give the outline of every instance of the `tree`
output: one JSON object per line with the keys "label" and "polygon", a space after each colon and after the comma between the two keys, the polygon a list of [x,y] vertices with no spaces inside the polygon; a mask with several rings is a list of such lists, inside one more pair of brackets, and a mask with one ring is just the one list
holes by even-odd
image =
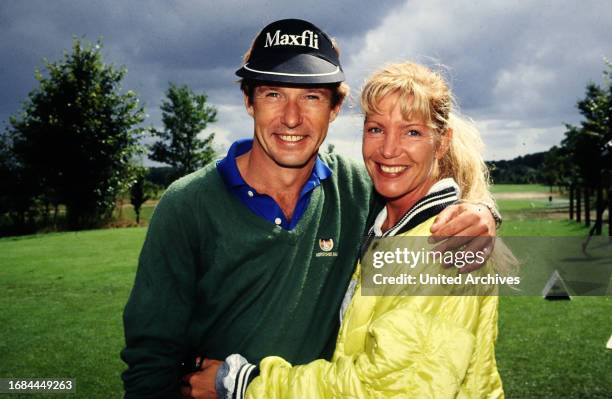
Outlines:
{"label": "tree", "polygon": [[66,53],[60,61],[44,63],[48,76],[36,70],[39,87],[32,91],[25,102],[21,114],[10,118],[9,132],[13,141],[13,151],[19,165],[38,179],[40,196],[47,205],[51,204],[57,209],[58,204],[65,204],[69,228],[95,227],[111,215],[117,195],[129,184],[132,158],[142,150],[138,140],[143,130],[135,127],[144,120],[144,112],[133,91],[122,94],[120,84],[127,70],[104,64],[101,52],[102,44],[84,44],[78,39],[74,39],[71,54]]}
{"label": "tree", "polygon": [[553,186],[562,184],[562,180],[565,172],[563,168],[564,164],[562,156],[562,152],[560,148],[554,145],[544,156],[543,168],[541,174],[541,176],[546,183],[546,184],[550,186],[550,191],[552,194]]}
{"label": "tree", "polygon": [[207,94],[196,94],[186,86],[177,86],[171,83],[166,93],[167,100],[163,102],[161,107],[164,130],[160,131],[152,128],[152,133],[160,139],[151,147],[150,158],[156,161],[168,164],[174,167],[178,176],[182,176],[200,168],[212,160],[215,154],[211,144],[214,138],[214,132],[201,140],[198,136],[208,125],[216,121],[217,110],[212,106],[207,105]]}
{"label": "tree", "polygon": [[15,234],[31,232],[34,228],[36,217],[38,216],[36,206],[38,200],[39,186],[36,178],[19,164],[12,150],[13,145],[11,136],[6,132],[0,135],[0,179],[3,183],[2,190],[0,190],[0,234]]}
{"label": "tree", "polygon": [[[585,98],[578,102],[577,106],[584,119],[581,123],[581,127],[566,125],[568,129],[563,144],[564,148],[571,159],[577,167],[577,184],[583,186],[585,191],[585,213],[589,208],[589,200],[587,195],[593,188],[596,193],[596,227],[599,233],[601,228],[604,203],[603,198],[603,191],[610,186],[609,177],[612,173],[612,164],[605,154],[606,145],[612,138],[612,64],[606,60],[607,68],[604,72],[604,85],[600,86],[592,82],[587,85]],[[588,226],[589,216],[587,212],[585,219]]]}
{"label": "tree", "polygon": [[612,166],[609,157],[605,155],[607,151],[607,145],[612,139],[612,64],[606,59],[607,68],[604,72],[604,87],[591,83],[587,87],[587,94],[584,100],[578,102],[578,107],[585,118],[582,124],[584,133],[592,144],[594,156],[590,164],[590,187],[594,188],[596,200],[596,223],[590,235],[594,232],[601,234],[603,222],[603,215],[605,207],[604,196],[604,191],[609,191],[611,184]]}
{"label": "tree", "polygon": [[133,206],[136,217],[136,223],[140,225],[140,211],[142,206],[146,201],[150,199],[153,190],[152,186],[150,182],[146,180],[146,176],[147,170],[143,167],[137,167],[134,174],[135,178],[130,188],[130,201]]}

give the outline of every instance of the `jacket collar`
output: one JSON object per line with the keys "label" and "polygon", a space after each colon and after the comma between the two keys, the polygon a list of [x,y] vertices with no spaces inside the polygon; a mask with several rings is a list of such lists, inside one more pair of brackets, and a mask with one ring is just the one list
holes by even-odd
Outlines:
{"label": "jacket collar", "polygon": [[415,227],[424,221],[440,213],[442,210],[458,201],[460,196],[460,189],[456,182],[451,178],[444,178],[435,183],[430,189],[426,195],[414,204],[394,226],[385,232],[382,231],[382,226],[387,218],[387,209],[385,206],[377,216],[373,225],[368,232],[368,236],[383,237],[388,237],[403,233]]}

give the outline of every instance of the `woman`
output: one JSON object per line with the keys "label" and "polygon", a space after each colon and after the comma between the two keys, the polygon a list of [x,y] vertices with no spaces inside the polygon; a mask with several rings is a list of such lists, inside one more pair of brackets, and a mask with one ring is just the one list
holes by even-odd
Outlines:
{"label": "woman", "polygon": [[[493,348],[497,332],[497,296],[363,296],[359,280],[361,269],[358,265],[341,312],[343,317],[335,351],[332,361],[317,360],[306,365],[293,366],[277,356],[266,358],[261,362],[259,376],[250,383],[246,392],[247,398],[297,397],[301,398],[334,397],[504,397]],[[457,201],[461,191],[464,199],[480,199],[488,195],[487,169],[480,153],[482,143],[475,128],[452,113],[453,97],[443,77],[421,65],[405,63],[388,66],[374,74],[363,88],[361,103],[365,116],[363,139],[363,158],[377,192],[386,199],[386,206],[377,217],[370,231],[371,236],[428,236],[435,217],[443,208]],[[245,385],[240,382],[242,372],[249,367],[240,356],[232,355],[227,359],[217,385],[240,398]]]}

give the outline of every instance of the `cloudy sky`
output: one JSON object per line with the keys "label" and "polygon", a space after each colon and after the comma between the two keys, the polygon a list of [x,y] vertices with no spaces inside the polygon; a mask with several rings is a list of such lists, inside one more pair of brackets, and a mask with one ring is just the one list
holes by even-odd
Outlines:
{"label": "cloudy sky", "polygon": [[[580,116],[575,107],[588,81],[602,82],[603,57],[612,58],[612,6],[608,0],[556,1],[492,1],[392,0],[371,2],[342,0],[310,2],[302,1],[138,1],[104,0],[93,1],[1,0],[0,5],[0,122],[4,127],[9,116],[17,112],[21,103],[36,85],[34,70],[43,66],[43,58],[57,61],[70,46],[74,35],[92,41],[103,38],[105,61],[126,67],[128,71],[123,87],[137,92],[149,115],[146,125],[160,126],[160,105],[169,82],[188,85],[196,91],[205,91],[219,111],[219,121],[208,130],[216,133],[217,148],[224,151],[233,140],[252,135],[252,122],[242,107],[242,99],[233,74],[256,33],[269,22],[283,18],[300,18],[309,20],[336,38],[340,44],[344,69],[353,93],[357,93],[367,76],[386,62],[412,60],[432,65],[443,65],[464,114],[475,120],[485,139],[487,159],[505,159],[546,149],[562,140],[565,123],[578,123]],[[361,116],[355,104],[345,106],[341,117],[332,124],[327,141],[335,144],[337,151],[360,159]]]}

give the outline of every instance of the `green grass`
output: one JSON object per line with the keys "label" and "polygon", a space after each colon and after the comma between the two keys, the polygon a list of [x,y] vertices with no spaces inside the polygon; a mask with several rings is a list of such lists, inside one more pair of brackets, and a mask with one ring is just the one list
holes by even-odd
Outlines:
{"label": "green grass", "polygon": [[[543,192],[547,193],[550,192],[550,187],[545,185],[529,184],[495,184],[491,186],[491,193],[503,193],[510,192],[508,193],[519,192],[536,192],[540,193]],[[553,191],[557,191],[554,188]]]}
{"label": "green grass", "polygon": [[500,297],[499,333],[496,349],[499,369],[507,398],[610,398],[612,394],[612,350],[604,348],[612,332],[612,297],[576,297],[569,301],[547,301],[539,297]]}
{"label": "green grass", "polygon": [[557,200],[550,202],[546,199],[537,199],[527,200],[521,199],[515,200],[501,199],[496,201],[497,205],[501,211],[512,211],[521,210],[528,211],[546,209],[564,209],[569,206],[568,202],[564,200]]}
{"label": "green grass", "polygon": [[[68,396],[72,398],[119,398],[122,393],[120,374],[125,367],[118,355],[123,346],[122,311],[133,282],[138,253],[145,236],[145,228],[128,228],[68,233],[61,233],[0,239],[0,305],[3,310],[0,316],[0,377],[71,377],[77,379],[77,394]],[[498,364],[507,398],[606,398],[612,396],[612,350],[605,349],[606,342],[612,332],[612,297],[581,297],[568,301],[549,302],[538,297],[501,297],[500,302],[499,337],[497,348]],[[587,229],[574,221],[539,219],[535,216],[545,216],[547,201],[503,200],[498,203],[505,219],[498,235],[533,236],[587,235]],[[150,216],[153,206],[143,208],[143,220]],[[514,192],[530,191],[530,186],[522,186]],[[123,209],[123,216],[128,218],[132,209]],[[20,395],[26,399],[37,395]]]}
{"label": "green grass", "polygon": [[589,229],[580,224],[573,221],[563,220],[548,220],[542,219],[520,220],[504,220],[498,234],[500,237],[509,236],[587,236]]}
{"label": "green grass", "polygon": [[[144,239],[145,228],[134,228],[51,234],[0,240],[2,263],[0,270],[0,336],[0,377],[71,377],[77,379],[77,394],[69,397],[82,398],[103,398],[120,397],[122,388],[119,374],[124,367],[119,357],[123,342],[121,314],[133,282],[138,251]],[[21,395],[30,398],[34,395]]]}
{"label": "green grass", "polygon": [[[612,332],[612,297],[575,297],[570,301],[547,301],[539,297],[500,297],[499,334],[496,350],[499,369],[503,382],[507,398],[609,398],[612,394],[612,351],[604,347]],[[547,199],[517,200],[506,199],[498,200],[497,204],[504,218],[499,236],[586,236],[589,229],[582,224],[567,219],[567,200],[555,198],[551,204]],[[492,191],[496,193],[509,192],[549,192],[549,187],[532,185],[494,185]],[[548,217],[556,214],[554,220]]]}

